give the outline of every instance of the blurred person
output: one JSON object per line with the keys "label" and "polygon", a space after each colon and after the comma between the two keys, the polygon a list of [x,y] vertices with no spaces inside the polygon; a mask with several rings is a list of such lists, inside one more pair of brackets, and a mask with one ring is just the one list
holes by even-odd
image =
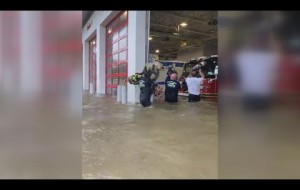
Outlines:
{"label": "blurred person", "polygon": [[[188,94],[189,92],[188,98],[188,102],[199,102],[200,100],[200,93],[201,85],[202,85],[205,78],[205,76],[201,70],[200,68],[199,71],[199,72],[194,70],[192,71],[190,76],[187,79],[186,77],[186,81],[188,88]],[[198,76],[198,72],[201,77],[196,77]]]}
{"label": "blurred person", "polygon": [[167,74],[167,78],[171,79],[170,78],[171,74],[176,73],[174,74],[178,74],[173,65],[169,65],[168,68]]}
{"label": "blurred person", "polygon": [[176,73],[172,73],[171,75],[166,77],[165,84],[165,102],[173,103],[177,103],[178,101],[178,92],[180,88],[180,84],[177,80],[177,75]]}
{"label": "blurred person", "polygon": [[180,89],[182,92],[186,92],[188,89],[186,81],[186,77],[182,76],[181,76],[179,80],[181,85]]}
{"label": "blurred person", "polygon": [[[228,51],[232,50],[233,57],[237,70],[238,78],[233,80],[239,83],[240,91],[243,105],[242,109],[229,105],[238,99],[235,97],[240,93],[231,94],[221,94],[220,99],[226,103],[226,107],[221,107],[225,110],[219,112],[219,150],[221,150],[219,156],[219,178],[281,178],[299,178],[299,170],[297,166],[300,154],[298,150],[299,142],[296,134],[300,133],[297,127],[299,122],[296,116],[300,113],[277,104],[277,99],[273,99],[275,95],[281,99],[290,99],[286,92],[291,92],[297,88],[299,92],[299,73],[298,76],[298,82],[296,78],[297,74],[296,65],[295,55],[299,54],[299,34],[298,16],[300,16],[300,12],[276,12],[270,11],[266,12],[262,15],[257,11],[245,12],[242,17],[238,17],[234,18],[237,23],[235,28],[229,26],[228,28],[232,35],[232,40],[228,42],[228,47],[222,48],[222,70],[221,74],[224,74],[223,69],[225,65],[230,72],[235,72],[230,64],[232,60],[228,57]],[[228,90],[227,86],[222,85],[221,88]],[[278,93],[276,86],[284,93]],[[228,73],[232,79],[233,73]],[[296,105],[293,99],[290,103]],[[219,30],[220,34],[226,31]],[[225,38],[222,34],[221,41]],[[257,33],[250,33],[254,31]]]}
{"label": "blurred person", "polygon": [[264,31],[255,33],[252,38],[248,39],[244,45],[237,53],[235,58],[239,81],[239,89],[242,96],[242,100],[243,106],[246,110],[266,109],[270,107],[272,103],[272,97],[274,89],[274,83],[276,75],[278,58],[278,53],[272,49],[274,48],[270,44],[270,40],[272,36],[268,31]]}

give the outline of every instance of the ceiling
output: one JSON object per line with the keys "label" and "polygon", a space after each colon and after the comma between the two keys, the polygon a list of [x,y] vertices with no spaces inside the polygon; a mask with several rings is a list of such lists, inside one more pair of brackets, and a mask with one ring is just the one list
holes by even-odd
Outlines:
{"label": "ceiling", "polygon": [[[153,39],[149,41],[149,54],[159,54],[160,59],[176,58],[178,53],[181,49],[185,49],[195,47],[202,47],[206,45],[210,45],[217,46],[217,38],[218,34],[217,21],[217,11],[150,11],[150,35]],[[188,25],[184,27],[179,25],[184,22]],[[159,48],[159,53],[154,52]],[[179,33],[178,30],[178,25],[179,27]]]}
{"label": "ceiling", "polygon": [[[195,47],[202,47],[208,45],[217,46],[218,41],[217,40],[218,33],[217,20],[218,11],[150,11],[150,35],[152,38],[149,45],[149,52],[156,55],[155,50],[159,49],[159,54],[161,59],[172,59],[176,58],[178,53],[180,50]],[[82,27],[87,23],[94,11],[83,11],[82,16]],[[179,32],[178,31],[178,25],[183,22],[187,23],[187,27],[179,27]],[[174,34],[174,33],[179,33],[179,36]]]}

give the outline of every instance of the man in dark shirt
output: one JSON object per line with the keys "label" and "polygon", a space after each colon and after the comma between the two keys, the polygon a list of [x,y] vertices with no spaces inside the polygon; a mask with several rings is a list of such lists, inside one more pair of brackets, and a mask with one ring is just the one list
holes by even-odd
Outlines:
{"label": "man in dark shirt", "polygon": [[165,83],[165,102],[176,103],[178,102],[178,91],[180,88],[180,84],[177,80],[177,76],[175,72],[168,77],[166,78]]}

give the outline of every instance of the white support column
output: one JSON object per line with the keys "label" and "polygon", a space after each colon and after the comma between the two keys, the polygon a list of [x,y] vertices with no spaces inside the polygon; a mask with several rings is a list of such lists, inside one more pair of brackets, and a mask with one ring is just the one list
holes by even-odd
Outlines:
{"label": "white support column", "polygon": [[[128,19],[128,74],[129,76],[142,71],[145,65],[146,61],[145,59],[146,55],[146,39],[147,31],[146,25],[147,27],[147,22],[146,15],[147,11],[127,11],[129,12]],[[139,102],[139,94],[140,92],[138,86],[136,86],[128,84],[127,93],[127,101],[130,103],[135,103]]]}
{"label": "white support column", "polygon": [[41,21],[42,16],[40,11],[22,11],[19,13],[20,19],[20,34],[19,32],[21,42],[20,49],[21,54],[20,58],[21,88],[21,95],[25,97],[32,97],[38,94],[41,90],[41,82],[42,78],[41,75],[42,53],[41,51],[42,47],[42,19]]}
{"label": "white support column", "polygon": [[[3,79],[4,81],[3,75],[4,71],[3,70],[4,66],[3,68],[4,62],[3,55],[2,50],[3,52],[3,47],[2,32],[3,28],[2,19],[3,18],[2,15],[4,13],[0,12],[0,43],[1,41],[0,46],[0,87],[3,87]],[[3,89],[0,89],[0,96],[3,91]]]}
{"label": "white support column", "polygon": [[82,43],[83,47],[83,63],[82,61],[83,67],[82,73],[83,79],[83,90],[88,90],[89,88],[89,45],[87,41],[86,41]]}
{"label": "white support column", "polygon": [[97,27],[97,38],[96,36],[97,42],[96,41],[97,47],[97,56],[96,54],[97,68],[97,94],[105,94],[105,82],[106,66],[105,61],[106,43],[106,30],[105,26],[101,26],[101,25]]}

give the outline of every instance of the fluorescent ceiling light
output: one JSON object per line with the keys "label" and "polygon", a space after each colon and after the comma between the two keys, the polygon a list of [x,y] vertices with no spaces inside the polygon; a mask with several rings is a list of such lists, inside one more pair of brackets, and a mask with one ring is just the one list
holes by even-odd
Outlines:
{"label": "fluorescent ceiling light", "polygon": [[183,27],[187,26],[187,23],[186,23],[182,22],[184,23],[179,24]]}

